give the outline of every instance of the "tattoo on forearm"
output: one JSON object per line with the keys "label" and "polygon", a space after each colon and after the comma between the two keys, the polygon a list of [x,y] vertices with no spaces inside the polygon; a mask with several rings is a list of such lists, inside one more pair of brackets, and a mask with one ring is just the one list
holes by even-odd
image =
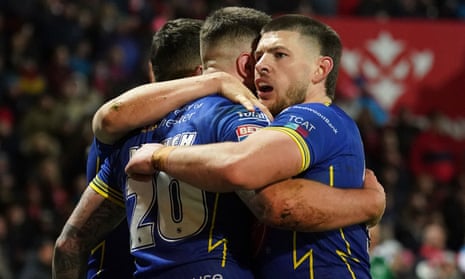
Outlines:
{"label": "tattoo on forearm", "polygon": [[[109,201],[103,201],[98,208],[89,214],[73,214],[73,216],[64,227],[60,236],[57,240],[54,254],[53,271],[54,278],[61,278],[65,279],[72,278],[84,278],[87,271],[87,260],[92,248],[100,242],[106,235],[110,231],[120,223],[125,215],[124,209]],[[87,196],[83,195],[81,200],[76,209],[77,211],[86,212],[86,203],[92,201],[89,199],[86,200]],[[83,224],[80,228],[72,224]]]}
{"label": "tattoo on forearm", "polygon": [[[53,268],[54,272],[53,274],[53,278],[81,278],[83,273],[85,273],[84,269],[85,267],[83,259],[86,254],[84,253],[81,245],[79,245],[78,235],[79,233],[78,229],[70,225],[65,225],[61,236],[57,240],[57,245],[61,245],[55,248],[54,255]],[[64,240],[65,237],[69,240]]]}

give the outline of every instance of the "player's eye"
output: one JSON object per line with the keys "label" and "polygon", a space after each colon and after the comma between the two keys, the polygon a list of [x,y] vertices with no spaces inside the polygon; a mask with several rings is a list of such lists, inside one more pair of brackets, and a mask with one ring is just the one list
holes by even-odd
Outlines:
{"label": "player's eye", "polygon": [[287,54],[282,52],[277,52],[273,55],[277,58],[282,58],[287,56]]}

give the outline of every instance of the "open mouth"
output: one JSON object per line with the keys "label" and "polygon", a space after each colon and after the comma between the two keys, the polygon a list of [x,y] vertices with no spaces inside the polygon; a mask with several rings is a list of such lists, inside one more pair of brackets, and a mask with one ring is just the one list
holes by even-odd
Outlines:
{"label": "open mouth", "polygon": [[257,80],[256,85],[257,85],[256,87],[258,90],[259,91],[263,93],[271,92],[273,90],[273,86],[270,85],[266,82]]}
{"label": "open mouth", "polygon": [[269,92],[273,90],[273,87],[268,85],[262,85],[264,86],[260,86],[258,87],[259,91],[264,93]]}

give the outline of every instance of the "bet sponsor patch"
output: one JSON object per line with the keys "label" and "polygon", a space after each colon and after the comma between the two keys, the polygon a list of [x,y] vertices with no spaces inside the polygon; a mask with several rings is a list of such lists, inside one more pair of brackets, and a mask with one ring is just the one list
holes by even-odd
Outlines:
{"label": "bet sponsor patch", "polygon": [[251,134],[257,131],[263,127],[256,125],[252,125],[248,124],[250,125],[241,125],[236,128],[236,134],[238,138],[239,141],[241,141],[246,138]]}

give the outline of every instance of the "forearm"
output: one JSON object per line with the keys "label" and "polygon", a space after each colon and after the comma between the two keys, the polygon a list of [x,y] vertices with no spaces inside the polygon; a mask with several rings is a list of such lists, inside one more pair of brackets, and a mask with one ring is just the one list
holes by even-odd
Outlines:
{"label": "forearm", "polygon": [[61,234],[57,240],[54,250],[52,269],[52,278],[68,279],[81,278],[86,278],[87,268],[87,261],[91,250],[91,246],[85,245],[78,236],[79,234],[79,229],[71,225],[66,224]]}
{"label": "forearm", "polygon": [[105,103],[95,114],[93,120],[93,131],[97,138],[104,143],[111,144],[115,142],[127,133],[133,129],[154,123],[173,110],[195,99],[221,91],[221,79],[225,77],[223,73],[214,73],[214,74],[192,77],[170,81],[146,84],[136,87]]}
{"label": "forearm", "polygon": [[355,224],[377,222],[384,212],[385,199],[384,194],[372,189],[343,189],[335,188],[309,180],[301,179],[290,179],[266,187],[256,192],[254,196],[249,193],[246,195],[240,195],[259,220],[270,226],[299,231],[323,231],[335,229]]}
{"label": "forearm", "polygon": [[[230,192],[238,190],[251,190],[260,188],[271,181],[276,181],[283,173],[273,171],[267,168],[267,163],[274,161],[269,160],[253,160],[261,157],[253,152],[244,152],[237,143],[222,143],[218,144],[201,145],[185,147],[164,147],[169,150],[160,161],[159,152],[154,153],[152,157],[153,168],[167,173],[171,176],[204,190],[214,192]],[[265,175],[256,175],[261,173]],[[264,162],[260,166],[260,162]]]}
{"label": "forearm", "polygon": [[152,156],[152,163],[154,168],[163,171],[176,178],[203,190],[214,192],[230,192],[244,187],[237,182],[234,173],[233,166],[240,155],[234,151],[238,147],[233,143],[220,143],[222,144],[200,145],[185,147],[164,147],[164,149],[154,153]]}
{"label": "forearm", "polygon": [[91,189],[87,188],[80,200],[77,206],[66,223],[60,235],[57,239],[55,244],[52,268],[52,272],[53,278],[86,278],[87,266],[88,258],[92,249],[113,229],[124,219],[125,213],[124,209],[109,201],[105,200]]}
{"label": "forearm", "polygon": [[[239,142],[222,143],[184,147],[177,147],[161,158],[155,154],[152,158],[152,162],[156,162],[154,168],[162,170],[175,177],[207,191],[222,191],[251,190],[261,188],[265,185],[291,177],[299,172],[301,165],[301,155],[295,143],[285,133],[267,130],[260,130],[249,136],[246,140]],[[161,167],[157,165],[161,162]]]}

